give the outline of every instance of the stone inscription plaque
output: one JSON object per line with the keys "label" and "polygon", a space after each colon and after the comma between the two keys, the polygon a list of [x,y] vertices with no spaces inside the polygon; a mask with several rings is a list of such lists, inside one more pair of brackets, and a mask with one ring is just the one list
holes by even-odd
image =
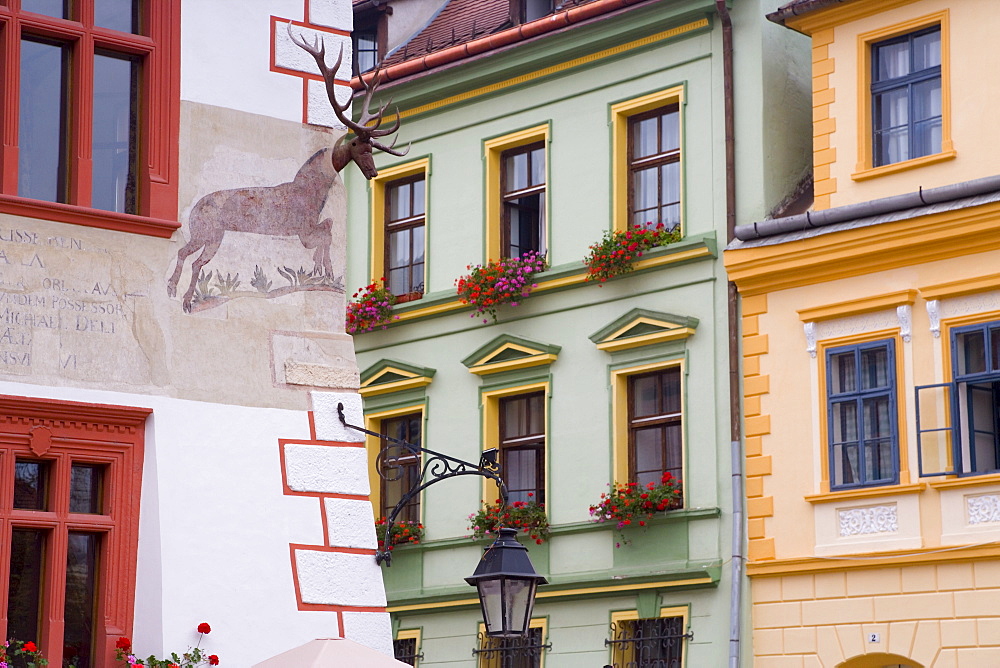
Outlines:
{"label": "stone inscription plaque", "polygon": [[82,237],[46,233],[41,230],[11,227],[0,223],[0,375],[60,377],[85,380],[115,380],[127,383],[149,381],[149,366],[144,359],[135,325],[137,312],[150,312],[145,290],[130,291],[129,284],[149,273],[123,252],[111,252]]}

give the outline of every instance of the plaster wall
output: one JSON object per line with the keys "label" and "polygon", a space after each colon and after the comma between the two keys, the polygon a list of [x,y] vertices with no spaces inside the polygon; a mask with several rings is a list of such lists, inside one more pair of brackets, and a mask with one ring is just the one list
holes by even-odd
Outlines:
{"label": "plaster wall", "polygon": [[[950,487],[938,478],[919,478],[914,386],[949,381],[950,342],[945,331],[935,337],[925,298],[917,296],[909,311],[911,323],[902,322],[894,307],[822,321],[816,325],[817,357],[811,357],[803,321],[797,311],[837,304],[863,303],[871,297],[911,289],[918,295],[921,288],[956,281],[970,281],[987,274],[1000,258],[991,252],[821,283],[767,294],[767,312],[758,316],[759,335],[766,336],[767,353],[760,355],[760,373],[769,378],[770,391],[760,397],[761,415],[770,416],[770,432],[761,437],[761,456],[767,459],[771,471],[762,477],[761,499],[772,498],[773,514],[762,517],[764,536],[774,541],[774,557],[780,560],[820,554],[847,554],[984,542],[1000,525],[970,522],[968,499],[996,493],[994,476],[963,478],[969,487]],[[901,460],[899,487],[863,489],[848,496],[831,494],[824,473],[827,438],[821,422],[825,406],[825,389],[821,386],[822,345],[861,338],[877,339],[892,335],[903,336],[908,329],[910,340],[897,339],[896,352],[900,374],[897,386]],[[1000,309],[1000,293],[988,290],[968,296],[944,299],[937,303],[942,323],[982,313],[981,321],[990,321]],[[845,533],[840,524],[842,514],[860,508],[891,506],[896,519],[896,530],[857,534]]]}
{"label": "plaster wall", "polygon": [[837,572],[808,573],[752,579],[754,667],[765,668],[784,666],[838,666],[848,660],[868,656],[873,661],[856,665],[883,665],[891,659],[894,665],[905,659],[928,668],[1000,665],[1000,620],[995,603],[1000,590],[1000,563],[995,560],[873,568],[858,568]]}
{"label": "plaster wall", "polygon": [[[221,656],[227,665],[248,666],[312,639],[343,635],[337,615],[326,611],[304,611],[298,608],[289,545],[337,545],[336,531],[325,536],[316,498],[288,495],[284,491],[278,439],[311,439],[309,425],[303,411],[217,404],[159,396],[69,387],[32,387],[33,396],[61,400],[140,406],[154,410],[147,424],[141,498],[134,645],[143,655],[182,650],[198,641],[196,626],[204,620],[212,625],[212,633],[201,640],[203,649]],[[350,576],[352,583],[367,582],[381,591],[381,577],[363,578],[358,574],[373,567],[374,559],[366,554],[363,569],[354,568]],[[380,634],[353,634],[354,640],[386,650],[387,631]],[[24,394],[23,384],[2,380],[0,394]],[[338,588],[341,603],[351,587]],[[370,540],[375,540],[370,519],[366,524]],[[353,605],[372,605],[370,595],[365,602],[351,601]]]}
{"label": "plaster wall", "polygon": [[[995,31],[995,6],[987,0],[948,1],[944,0],[920,0],[919,2],[897,3],[890,9],[817,32],[814,36],[814,74],[818,84],[828,76],[829,88],[814,100],[817,105],[832,98],[827,119],[824,114],[816,116],[818,134],[829,132],[829,147],[817,145],[817,182],[829,171],[828,193],[817,189],[817,195],[830,194],[828,206],[838,206],[975,179],[996,173],[992,148],[1000,142],[1000,132],[992,118],[992,111],[1000,101],[1000,93],[995,86],[983,86],[982,73],[1000,68],[997,53],[981,46],[990,42]],[[922,166],[916,170],[900,167],[877,177],[857,179],[865,159],[859,153],[858,133],[870,124],[861,116],[862,104],[871,93],[866,88],[870,76],[859,68],[860,35],[944,11],[948,12],[950,49],[943,52],[943,62],[950,75],[950,104],[943,113],[950,114],[954,158]],[[832,149],[835,153],[823,152],[824,148]]]}
{"label": "plaster wall", "polygon": [[[484,184],[483,140],[551,122],[548,158],[549,262],[553,265],[579,262],[608,227],[611,208],[609,104],[684,84],[685,88],[684,125],[684,223],[686,235],[712,231],[724,215],[724,200],[712,197],[715,190],[707,185],[724,183],[722,143],[707,143],[713,135],[713,100],[717,99],[710,56],[711,37],[704,33],[672,40],[669,49],[629,51],[622,59],[606,58],[553,78],[544,78],[531,85],[501,88],[502,105],[495,94],[478,96],[461,105],[452,105],[412,118],[404,118],[398,141],[413,143],[405,159],[379,154],[375,157],[381,169],[430,155],[431,171],[427,186],[427,292],[452,290],[456,279],[467,272],[467,265],[484,261]],[[348,202],[351,240],[368,240],[370,188],[358,175],[350,175]],[[347,283],[351,291],[370,282],[368,263],[352,256]],[[636,72],[636,76],[623,80],[621,71]]]}

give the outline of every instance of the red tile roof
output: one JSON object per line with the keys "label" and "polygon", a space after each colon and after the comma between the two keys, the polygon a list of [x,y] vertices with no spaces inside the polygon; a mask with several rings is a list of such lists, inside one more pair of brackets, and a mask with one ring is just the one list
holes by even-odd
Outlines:
{"label": "red tile roof", "polygon": [[[449,0],[440,12],[416,35],[385,58],[379,71],[379,80],[384,82],[395,81],[464,59],[478,56],[543,34],[552,32],[650,0],[564,0],[552,14],[528,23],[512,26],[509,20],[509,0]],[[359,91],[365,87],[357,76],[351,83]],[[369,78],[375,73],[365,73],[365,79]]]}

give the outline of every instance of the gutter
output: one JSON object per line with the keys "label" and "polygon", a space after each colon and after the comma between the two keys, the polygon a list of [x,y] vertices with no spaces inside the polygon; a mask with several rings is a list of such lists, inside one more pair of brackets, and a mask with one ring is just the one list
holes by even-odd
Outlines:
{"label": "gutter", "polygon": [[365,82],[370,82],[376,75],[381,83],[396,81],[471,57],[500,49],[525,40],[568,27],[629,6],[641,3],[647,0],[596,0],[581,6],[573,7],[539,19],[416,58],[410,59],[352,79],[350,84],[355,91],[365,90]]}
{"label": "gutter", "polygon": [[787,20],[806,14],[821,10],[831,6],[843,4],[853,0],[805,0],[785,6],[765,16],[768,20],[784,26]]}
{"label": "gutter", "polygon": [[[743,458],[742,439],[742,415],[739,330],[740,320],[738,293],[735,283],[727,280],[728,344],[732,515],[732,533],[729,668],[740,668],[743,621],[742,617],[744,580],[744,512]],[[733,25],[725,0],[715,0],[716,8],[722,27],[723,57],[726,190],[726,222],[727,244],[732,241],[736,226],[736,184],[733,49]]]}
{"label": "gutter", "polygon": [[992,193],[1000,191],[1000,175],[924,190],[921,186],[919,191],[817,211],[810,211],[800,214],[735,227],[735,237],[744,242],[788,233],[813,229],[859,219],[883,215],[925,206]]}

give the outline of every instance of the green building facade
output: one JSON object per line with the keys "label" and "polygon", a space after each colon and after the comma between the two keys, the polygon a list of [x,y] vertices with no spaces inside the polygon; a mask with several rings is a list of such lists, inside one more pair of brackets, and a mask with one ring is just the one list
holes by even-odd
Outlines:
{"label": "green building facade", "polygon": [[[465,460],[477,462],[483,449],[499,446],[512,499],[544,499],[551,535],[541,545],[522,534],[534,564],[550,583],[540,588],[527,644],[545,647],[483,653],[479,604],[463,578],[472,573],[487,541],[472,541],[469,516],[497,494],[478,477],[456,478],[428,488],[406,515],[426,527],[421,544],[396,547],[384,573],[399,651],[421,666],[724,666],[730,659],[733,535],[728,287],[719,252],[728,240],[724,30],[718,7],[710,0],[569,3],[534,21],[507,20],[484,36],[490,5],[451,1],[404,47],[385,55],[379,98],[391,98],[403,117],[399,145],[411,144],[405,157],[379,153],[374,181],[348,169],[348,285],[352,290],[384,275],[401,300],[388,327],[355,336],[367,425]],[[726,11],[733,25],[736,201],[735,221],[760,220],[792,192],[808,168],[810,110],[808,41],[764,21],[768,0],[734,0]],[[531,279],[536,287],[516,306],[501,306],[495,322],[458,302],[455,282],[475,265],[528,248],[545,253],[549,268]],[[658,514],[643,527],[593,522],[589,508],[615,483],[658,481],[661,469],[683,480],[683,507]],[[637,257],[634,272],[604,283],[588,281],[584,257],[605,232],[649,220],[680,229],[680,240]],[[399,487],[372,474],[375,513],[381,516],[399,496]],[[447,46],[433,49],[433,39],[449,21],[459,28]],[[750,638],[743,633],[742,665],[750,665]],[[461,33],[477,15],[480,33]],[[373,465],[379,442],[368,442]]]}

